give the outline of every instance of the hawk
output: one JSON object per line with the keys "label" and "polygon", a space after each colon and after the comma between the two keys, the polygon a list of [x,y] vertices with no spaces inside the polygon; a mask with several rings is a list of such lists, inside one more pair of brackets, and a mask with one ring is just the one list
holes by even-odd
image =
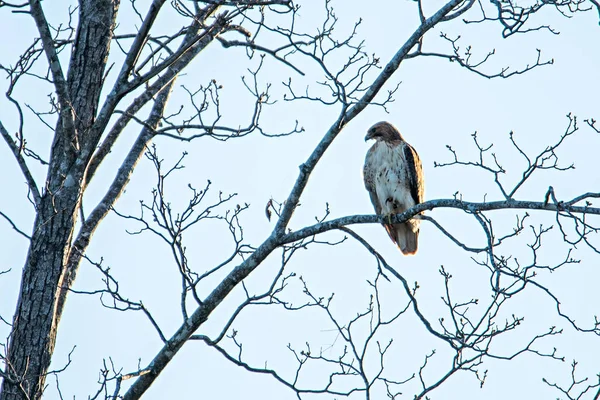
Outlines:
{"label": "hawk", "polygon": [[[417,153],[402,137],[399,131],[391,124],[385,121],[374,124],[368,131],[364,141],[375,138],[376,141],[366,154],[364,169],[364,182],[372,203],[377,214],[389,217],[403,212],[417,204],[423,202],[424,196],[424,180],[421,162]],[[396,224],[384,223],[383,225],[392,240],[399,248],[404,255],[413,255],[417,252],[420,221],[416,219],[411,219],[407,222]]]}

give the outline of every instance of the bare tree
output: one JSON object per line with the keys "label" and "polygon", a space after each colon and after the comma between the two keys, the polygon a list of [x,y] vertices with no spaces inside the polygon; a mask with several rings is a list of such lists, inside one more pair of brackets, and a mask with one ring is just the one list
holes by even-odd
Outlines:
{"label": "bare tree", "polygon": [[[546,1],[525,6],[509,1],[451,0],[436,9],[415,1],[416,26],[384,64],[361,42],[358,21],[344,37],[337,35],[338,19],[329,0],[323,4],[324,15],[317,30],[306,31],[300,6],[287,0],[150,1],[142,6],[134,0],[122,5],[119,0],[81,0],[66,11],[67,21],[50,22],[47,12],[51,5],[35,0],[26,3],[0,2],[2,18],[31,18],[38,29],[31,43],[16,60],[0,60],[8,81],[5,94],[17,118],[9,124],[0,121],[0,131],[23,175],[35,217],[31,231],[16,224],[8,211],[0,214],[16,232],[29,240],[17,306],[12,322],[0,320],[11,328],[3,360],[1,400],[42,398],[49,375],[61,373],[50,368],[60,322],[70,292],[99,295],[104,306],[119,311],[143,311],[163,344],[150,362],[127,374],[108,360],[101,370],[100,387],[90,398],[139,399],[189,340],[202,342],[217,350],[225,359],[252,372],[270,375],[301,398],[312,394],[350,395],[399,397],[406,383],[417,382],[414,398],[424,398],[460,371],[470,371],[483,386],[487,375],[482,366],[487,360],[510,360],[527,353],[554,360],[563,360],[556,350],[542,350],[537,344],[562,332],[554,327],[527,335],[515,334],[524,319],[518,315],[506,316],[504,310],[529,287],[552,300],[557,314],[575,330],[600,335],[599,321],[577,321],[562,308],[560,299],[537,276],[578,262],[568,250],[563,259],[542,263],[537,254],[550,225],[530,228],[527,255],[518,259],[504,247],[528,230],[529,213],[540,212],[552,218],[565,244],[586,247],[598,254],[596,217],[600,211],[592,202],[600,193],[583,191],[566,200],[549,187],[544,199],[517,200],[517,193],[542,170],[563,171],[573,167],[558,161],[558,151],[580,128],[575,116],[570,115],[561,137],[536,154],[525,151],[512,133],[508,139],[513,157],[520,157],[525,166],[517,183],[507,183],[501,178],[509,168],[474,134],[475,157],[465,158],[449,146],[449,160],[435,165],[446,168],[475,168],[490,176],[501,196],[492,201],[474,202],[461,198],[429,200],[393,218],[400,223],[422,212],[444,208],[456,208],[480,225],[484,246],[460,238],[431,214],[420,216],[472,257],[490,281],[486,301],[453,292],[452,276],[443,266],[439,270],[444,286],[445,315],[434,318],[422,309],[418,284],[412,284],[365,239],[348,225],[382,223],[381,215],[355,215],[331,219],[329,209],[314,224],[291,229],[290,222],[316,166],[343,129],[367,107],[388,107],[398,89],[392,83],[401,63],[411,59],[431,57],[449,60],[462,68],[486,78],[507,78],[553,63],[539,51],[517,68],[489,68],[494,50],[477,59],[470,47],[462,48],[459,36],[444,33],[436,40],[433,30],[470,24],[500,25],[503,37],[540,30],[557,33],[537,18],[544,9],[568,16],[600,8],[595,0]],[[297,121],[285,129],[270,130],[263,113],[278,100],[291,104],[306,101],[329,106],[332,123],[301,166],[288,196],[254,209],[273,221],[273,231],[256,246],[246,242],[240,216],[251,209],[248,204],[234,204],[235,194],[213,193],[210,181],[200,190],[195,183],[189,185],[189,200],[178,210],[165,187],[184,165],[185,153],[177,162],[164,161],[154,140],[162,139],[185,143],[207,139],[229,141],[253,134],[275,137],[299,134],[304,130]],[[85,254],[97,229],[111,211],[125,220],[133,235],[155,234],[168,248],[179,273],[181,324],[169,334],[141,301],[131,301],[109,267]],[[330,351],[288,345],[297,366],[292,374],[246,360],[234,323],[243,312],[256,307],[274,307],[293,313],[312,312],[322,317],[339,338]],[[377,272],[369,282],[370,302],[350,319],[337,315],[330,296],[319,296],[307,281],[289,269],[290,261],[302,249],[336,245],[348,239],[367,250],[377,265]],[[227,118],[236,111],[221,104],[222,85],[212,79],[195,88],[182,87],[190,102],[172,113],[167,106],[177,78],[191,68],[200,68],[214,61],[209,51],[216,47],[239,52],[240,63],[247,62],[250,68],[243,82],[250,120],[242,122]],[[444,343],[451,355],[443,373],[428,374],[436,352],[427,353],[413,373],[397,376],[386,368],[394,337],[382,338],[381,332],[408,316],[415,317],[426,334]],[[233,246],[227,256],[212,266],[188,256],[187,233],[210,219],[225,225]],[[139,213],[121,212],[117,202],[144,154],[157,174],[150,201],[141,201]],[[198,331],[237,287],[244,295],[215,336]],[[578,379],[573,362],[571,386],[545,381],[569,398],[600,395],[599,381]],[[280,263],[266,288],[256,291],[246,286],[245,281],[266,259],[273,259],[278,251]],[[84,259],[99,270],[104,286],[93,290],[74,290],[74,281]],[[30,82],[51,90],[49,112],[21,101],[20,89]],[[103,195],[90,208],[82,206],[94,198],[87,193],[102,168],[113,169],[114,180],[101,189]],[[273,96],[271,83],[262,84],[265,67],[284,68],[292,77]],[[53,133],[48,149],[34,143],[27,121],[34,118]],[[118,163],[109,156],[126,134],[137,128],[138,134]],[[519,210],[513,228],[497,227],[494,210]],[[322,383],[306,382],[302,377],[310,367],[326,372]],[[494,345],[506,335],[517,336],[518,348],[505,350]],[[586,127],[598,131],[595,120],[588,119]],[[118,19],[123,12],[136,21]],[[321,236],[334,230],[342,236]]]}

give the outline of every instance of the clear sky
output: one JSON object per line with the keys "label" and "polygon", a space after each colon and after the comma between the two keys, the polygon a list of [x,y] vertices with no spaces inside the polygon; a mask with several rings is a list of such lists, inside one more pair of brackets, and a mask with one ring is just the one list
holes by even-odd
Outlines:
{"label": "clear sky", "polygon": [[[362,178],[364,155],[370,145],[363,141],[367,128],[379,120],[390,120],[417,150],[423,162],[427,199],[450,198],[458,191],[468,201],[503,200],[490,174],[464,167],[434,168],[434,162],[452,161],[446,144],[471,161],[479,157],[470,135],[477,132],[482,145],[492,144],[500,164],[508,171],[500,179],[508,188],[520,179],[525,163],[510,143],[509,132],[527,153],[534,155],[557,141],[568,125],[567,113],[577,116],[581,129],[558,150],[560,165],[576,164],[574,171],[540,171],[514,196],[521,200],[541,201],[551,184],[560,200],[568,200],[581,193],[598,191],[600,135],[585,126],[584,118],[599,118],[600,64],[598,13],[590,12],[568,19],[555,12],[542,12],[530,22],[552,26],[560,35],[541,30],[502,39],[499,23],[465,25],[459,21],[436,27],[425,37],[424,50],[441,52],[450,50],[438,33],[460,38],[461,51],[471,44],[473,59],[479,59],[495,48],[495,54],[481,70],[491,74],[506,66],[517,70],[534,63],[540,48],[542,60],[554,59],[554,63],[508,79],[487,80],[443,59],[421,57],[404,62],[382,92],[401,85],[386,110],[371,106],[343,130],[314,172],[289,227],[294,230],[313,223],[329,206],[331,218],[373,212]],[[298,121],[305,131],[285,138],[269,138],[256,134],[222,143],[205,137],[186,144],[159,137],[155,142],[166,165],[174,164],[183,150],[188,152],[184,165],[167,183],[168,196],[175,209],[186,206],[189,184],[199,189],[213,182],[206,201],[214,203],[219,193],[238,193],[231,205],[249,203],[241,218],[247,244],[260,245],[275,225],[264,216],[268,199],[285,200],[296,178],[298,168],[338,116],[339,106],[281,101],[289,77],[301,93],[307,84],[317,92],[322,75],[308,60],[297,61],[305,77],[267,56],[258,84],[272,83],[271,94],[278,102],[264,111],[263,127],[270,132],[288,131]],[[575,332],[556,313],[554,303],[539,291],[527,289],[510,300],[497,323],[514,314],[525,317],[523,324],[494,343],[494,352],[509,354],[552,326],[565,329],[563,335],[542,340],[535,349],[550,353],[555,346],[564,363],[527,354],[511,361],[486,360],[480,371],[489,371],[482,389],[471,373],[459,373],[431,394],[434,399],[507,399],[555,398],[561,396],[542,382],[543,377],[569,386],[571,360],[579,360],[578,373],[593,380],[600,371],[598,337]],[[75,345],[71,366],[59,376],[63,398],[85,399],[97,389],[98,371],[109,357],[127,373],[147,364],[162,346],[158,336],[142,313],[110,311],[102,307],[97,296],[71,295],[61,324],[53,366],[60,369]],[[98,229],[87,254],[110,267],[124,297],[142,301],[153,314],[168,337],[181,324],[179,276],[169,248],[152,234],[127,235],[140,227],[111,213]],[[404,258],[379,225],[354,227],[411,283],[419,282],[418,300],[432,323],[444,316],[442,266],[454,276],[451,285],[455,301],[482,300],[472,311],[481,313],[491,294],[488,273],[430,223],[422,223],[418,255]],[[292,399],[295,394],[271,378],[243,371],[201,342],[189,342],[148,392],[145,398]],[[329,321],[315,309],[287,313],[275,305],[245,309],[234,324],[248,364],[276,368],[291,380],[295,368],[288,344],[300,351],[307,341],[333,358],[342,343]],[[315,244],[295,255],[286,270],[301,275],[315,296],[328,297],[335,292],[331,310],[344,324],[367,307],[377,267],[371,255],[351,239],[335,247]],[[223,124],[246,125],[253,109],[240,78],[257,66],[258,57],[248,61],[241,49],[225,49],[215,44],[199,56],[177,83],[168,112],[173,113],[189,103],[184,87],[193,90],[213,79],[224,86],[221,95]],[[364,42],[366,53],[378,56],[384,66],[419,23],[415,2],[374,0],[368,8],[362,1],[332,1],[340,25],[334,32],[342,40],[357,20],[363,18],[356,37]],[[410,312],[381,332],[382,343],[395,339],[385,365],[391,379],[405,380],[423,364],[426,353],[437,350],[424,376],[433,382],[452,363],[446,344],[430,337]],[[571,255],[583,261],[538,278],[559,297],[566,311],[585,327],[591,325],[600,308],[598,255],[581,245]],[[11,319],[28,242],[0,218],[0,270],[12,269],[0,277],[0,316]],[[201,274],[226,258],[233,247],[226,225],[211,219],[188,232],[185,238],[190,266]],[[6,145],[0,145],[1,186],[0,207],[25,233],[31,230],[34,210],[26,200],[26,185]],[[0,65],[12,64],[36,35],[31,17],[0,8],[0,32],[11,39],[0,42]],[[116,208],[121,213],[139,215],[139,200],[149,201],[156,178],[150,162],[143,160]],[[438,210],[428,213],[470,246],[484,246],[481,228],[472,217],[458,211]],[[84,199],[84,210],[92,209],[139,129],[132,125],[109,158]],[[33,77],[25,79],[15,95],[22,103],[46,111],[52,88]],[[554,265],[564,258],[569,248],[556,227],[547,234],[538,255],[540,264]],[[216,311],[198,333],[216,335],[245,294],[240,286]],[[25,108],[27,142],[47,159],[51,133]],[[246,280],[250,293],[265,290],[281,260],[276,252]],[[389,315],[407,303],[399,281],[382,282],[383,313]],[[299,12],[300,29],[313,31],[323,22],[323,2],[307,0]],[[524,264],[532,261],[528,245],[534,239],[530,228],[498,250],[518,258]],[[93,265],[83,262],[75,288],[88,291],[102,287],[101,277]],[[519,212],[490,212],[498,234],[510,233]],[[17,131],[17,113],[3,95],[0,99],[0,119],[10,132]],[[123,4],[120,17],[120,33],[130,33],[136,23],[128,2]],[[53,25],[65,20],[67,0],[50,10],[50,2],[42,2]],[[177,31],[182,20],[173,11],[158,21],[164,32]],[[298,304],[307,301],[297,280],[286,289],[284,297]],[[555,225],[554,214],[534,212],[526,226]],[[306,386],[324,382],[323,370],[315,368],[300,378]],[[420,384],[416,378],[400,388],[409,400]],[[54,378],[48,379],[47,399],[59,398]],[[200,288],[206,296],[218,280],[213,279]],[[44,169],[34,166],[37,182],[43,182]],[[442,3],[425,3],[426,15]],[[321,239],[342,239],[342,233],[329,233]],[[0,322],[0,338],[8,335],[8,328]],[[330,65],[338,66],[346,60],[333,58]],[[375,369],[376,348],[368,365]],[[144,11],[148,2],[137,5]],[[228,341],[225,348],[235,351]]]}

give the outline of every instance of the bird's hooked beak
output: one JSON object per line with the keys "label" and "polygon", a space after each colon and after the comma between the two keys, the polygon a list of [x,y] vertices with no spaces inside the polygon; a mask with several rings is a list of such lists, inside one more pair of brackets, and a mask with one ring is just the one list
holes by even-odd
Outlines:
{"label": "bird's hooked beak", "polygon": [[374,138],[373,136],[373,132],[371,131],[369,131],[365,137],[365,142],[369,140]]}

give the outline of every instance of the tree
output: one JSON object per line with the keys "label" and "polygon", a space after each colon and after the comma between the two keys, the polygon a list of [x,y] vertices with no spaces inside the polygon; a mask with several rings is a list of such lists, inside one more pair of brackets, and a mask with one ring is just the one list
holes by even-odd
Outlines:
{"label": "tree", "polygon": [[[553,63],[538,50],[518,68],[504,68],[494,64],[494,50],[481,54],[462,42],[458,31],[467,27],[500,28],[502,38],[557,33],[546,21],[555,12],[569,17],[600,9],[598,2],[573,0],[522,5],[512,2],[452,0],[437,7],[419,2],[402,6],[415,12],[386,46],[397,46],[386,60],[374,55],[360,37],[360,21],[352,26],[339,19],[330,1],[319,5],[323,15],[317,25],[311,19],[313,3],[299,5],[285,0],[207,1],[160,1],[120,4],[119,0],[83,1],[48,15],[50,5],[34,0],[24,4],[0,2],[3,20],[34,21],[36,29],[16,60],[0,59],[7,78],[6,96],[12,115],[3,107],[0,131],[22,174],[34,215],[30,234],[8,209],[0,214],[10,227],[28,241],[14,319],[2,318],[9,332],[3,360],[1,400],[42,398],[49,375],[60,375],[71,363],[51,369],[60,322],[74,293],[96,295],[109,310],[142,312],[163,345],[129,374],[108,360],[101,370],[100,388],[91,398],[141,398],[189,341],[203,342],[230,362],[249,371],[269,375],[299,397],[317,394],[399,397],[406,386],[414,396],[422,399],[462,371],[470,371],[483,386],[489,360],[511,360],[529,353],[554,361],[565,358],[546,344],[563,331],[561,327],[521,329],[524,317],[510,312],[514,302],[531,289],[547,297],[563,325],[575,333],[600,333],[598,320],[571,316],[545,274],[579,263],[571,252],[588,248],[590,260],[597,254],[595,193],[581,184],[568,197],[546,184],[545,197],[524,199],[520,195],[542,170],[569,171],[573,165],[558,156],[581,125],[571,113],[561,134],[534,153],[511,133],[507,141],[508,167],[489,142],[474,133],[475,157],[464,156],[448,145],[450,160],[437,162],[435,167],[474,168],[495,181],[496,191],[478,203],[458,193],[451,199],[430,200],[394,218],[399,222],[428,210],[421,217],[467,254],[490,283],[486,291],[458,293],[449,269],[441,266],[443,311],[428,310],[428,296],[379,250],[385,244],[366,239],[348,225],[381,223],[383,216],[354,215],[331,218],[329,206],[311,225],[303,216],[294,221],[309,180],[334,142],[366,109],[390,109],[399,91],[400,65],[412,60],[443,59],[484,78],[510,78]],[[188,184],[188,198],[182,201],[182,184],[175,178],[189,159],[186,155],[214,139],[228,150],[212,172],[241,175],[246,165],[236,163],[236,142],[254,134],[272,138],[288,136],[311,147],[288,194],[266,200],[266,205],[233,204],[237,194],[213,193],[211,181],[201,190],[197,179]],[[125,222],[129,232],[148,242],[153,233],[171,251],[179,282],[179,318],[176,323],[155,317],[147,301],[133,301],[114,272],[123,267],[117,258],[112,269],[88,251],[103,220]],[[337,340],[326,348],[287,346],[295,361],[293,369],[248,361],[236,328],[246,310],[269,306],[297,315],[313,313],[336,332]],[[291,268],[301,250],[340,245],[348,239],[356,251],[365,249],[378,267],[368,282],[369,301],[340,313],[334,306],[334,282],[327,296]],[[422,365],[401,376],[389,373],[388,360],[397,332],[384,339],[381,332],[405,318],[441,346],[451,362],[432,366],[436,349],[421,355]],[[144,154],[156,174],[151,199],[140,202],[138,212],[118,202]],[[600,381],[579,379],[574,361],[571,386],[548,377],[546,384],[568,398],[598,397]],[[303,124],[288,117],[306,101],[329,125],[318,141],[303,139]],[[227,88],[209,74],[218,74],[220,54],[230,55],[249,71],[226,100]],[[460,218],[479,223],[478,240],[473,240],[435,214],[446,207],[464,211]],[[96,268],[105,287],[92,289],[74,286],[83,261]],[[561,259],[543,260],[542,245],[547,236],[569,248]],[[270,233],[254,230],[251,243],[242,217],[249,213],[271,222]],[[220,259],[193,251],[198,237],[210,238]],[[205,83],[187,79],[181,88],[175,83],[198,70]],[[518,345],[496,348],[496,343],[512,334]],[[188,95],[185,106],[170,105],[170,96]],[[48,90],[50,109],[41,107],[39,91]],[[51,142],[34,136],[43,127],[51,131]],[[583,123],[589,132],[600,130],[591,116]],[[171,150],[181,143],[184,154],[173,162]],[[286,161],[259,150],[254,155]],[[502,177],[508,173],[521,175],[516,181]],[[230,238],[217,236],[224,225]],[[269,180],[268,175],[248,177],[254,180]],[[28,97],[30,87],[36,87],[35,97]],[[293,146],[285,157],[296,158]],[[275,85],[280,76],[288,76],[281,85]]]}

